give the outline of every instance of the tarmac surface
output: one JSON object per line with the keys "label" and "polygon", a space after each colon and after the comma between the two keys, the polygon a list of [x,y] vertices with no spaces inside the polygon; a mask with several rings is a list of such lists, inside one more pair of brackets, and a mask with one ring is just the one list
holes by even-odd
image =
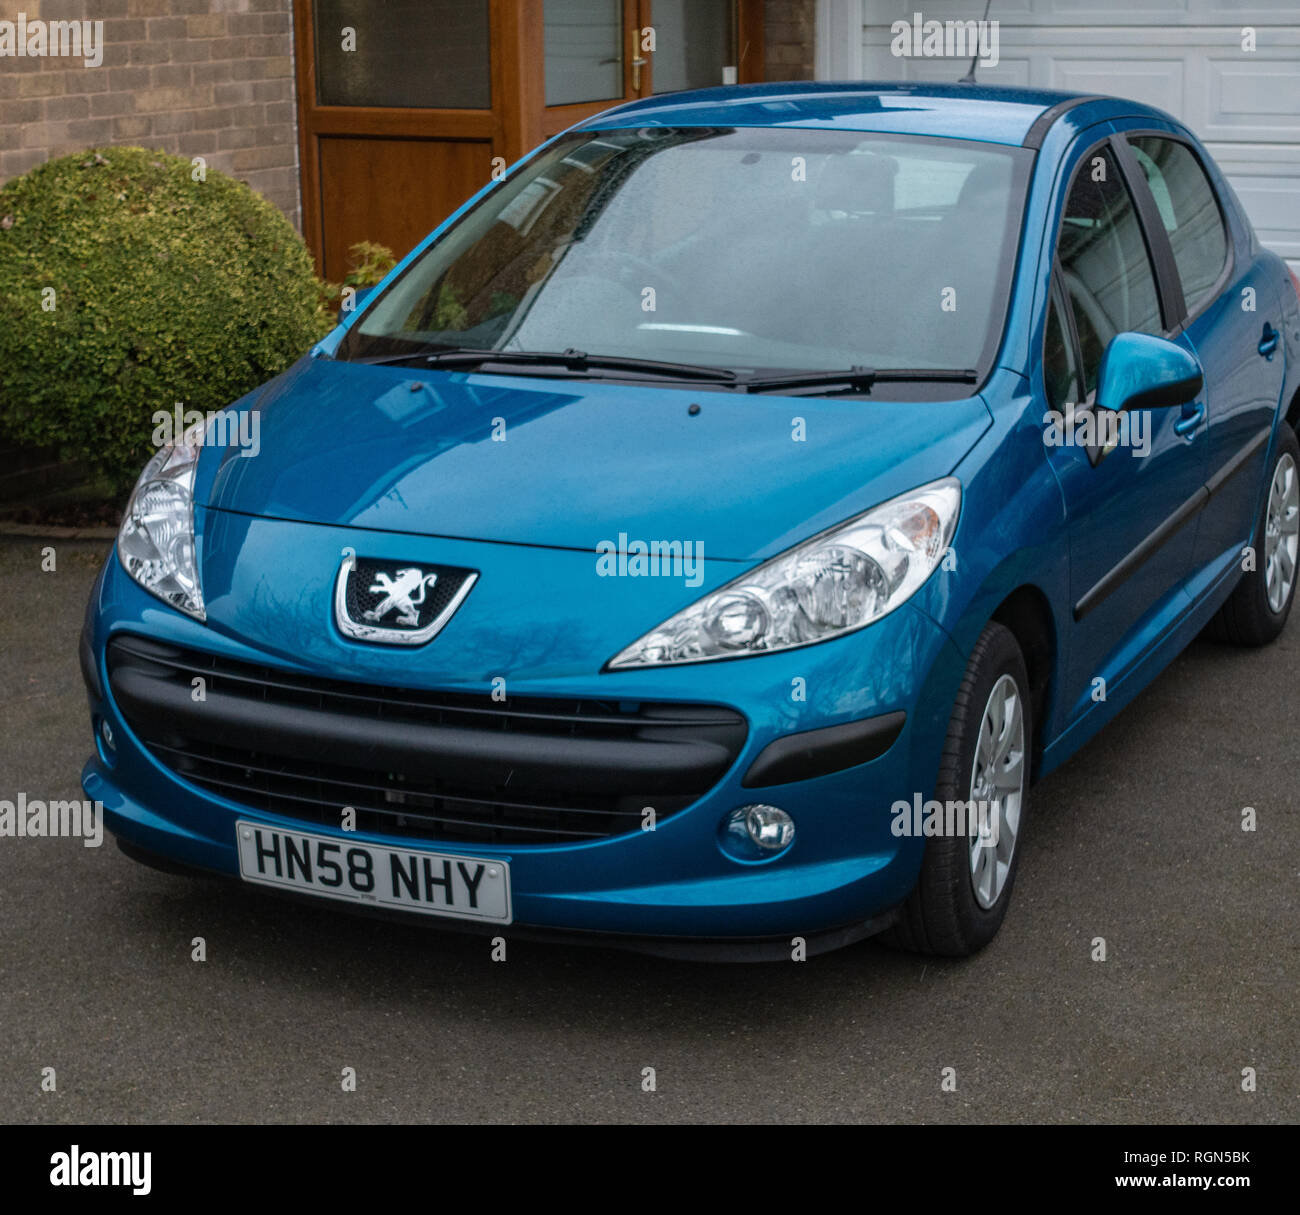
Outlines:
{"label": "tarmac surface", "polygon": [[[167,876],[129,861],[110,843],[0,838],[0,1122],[805,1122],[1295,1122],[1300,1120],[1300,823],[1296,815],[1300,618],[1272,648],[1251,653],[1198,641],[1095,741],[1036,788],[1013,905],[999,938],[978,957],[956,963],[908,956],[868,942],[802,963],[749,966],[674,962],[598,949],[511,942],[506,963],[493,963],[487,939],[374,922],[226,883]],[[92,744],[75,649],[89,587],[107,544],[0,537],[0,798],[83,798],[77,777]],[[57,570],[41,571],[42,547],[54,545]],[[206,939],[207,961],[190,960],[194,937]],[[1243,807],[1256,808],[1257,830],[1242,831]],[[1092,961],[1094,937],[1106,939],[1107,961]],[[1242,1069],[1256,1069],[1256,1092],[1243,1092]],[[943,1068],[955,1068],[956,1091],[942,1091]],[[356,1091],[343,1091],[343,1068],[356,1069]],[[44,1068],[55,1068],[55,1092],[42,1091]]]}

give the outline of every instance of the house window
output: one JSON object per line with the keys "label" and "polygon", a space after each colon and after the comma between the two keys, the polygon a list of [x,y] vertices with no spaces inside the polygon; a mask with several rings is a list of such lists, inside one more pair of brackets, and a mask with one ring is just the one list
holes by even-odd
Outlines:
{"label": "house window", "polygon": [[489,0],[314,0],[317,94],[323,106],[489,109],[491,105],[490,77]]}

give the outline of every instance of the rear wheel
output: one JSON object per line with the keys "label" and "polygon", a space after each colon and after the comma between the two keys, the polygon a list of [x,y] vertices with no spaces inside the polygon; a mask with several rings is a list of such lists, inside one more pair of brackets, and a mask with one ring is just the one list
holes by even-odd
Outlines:
{"label": "rear wheel", "polygon": [[1255,568],[1246,572],[1211,624],[1212,636],[1240,645],[1261,646],[1274,640],[1283,629],[1295,597],[1300,526],[1300,443],[1289,425],[1282,426],[1263,507],[1253,541]]}
{"label": "rear wheel", "polygon": [[965,833],[928,837],[918,883],[901,909],[899,920],[883,937],[885,943],[919,952],[962,957],[978,951],[994,937],[1004,918],[1014,882],[1027,809],[1033,720],[1026,666],[1015,636],[1001,624],[989,623],[976,643],[954,705],[934,793],[934,801],[974,803],[976,831],[967,820]]}

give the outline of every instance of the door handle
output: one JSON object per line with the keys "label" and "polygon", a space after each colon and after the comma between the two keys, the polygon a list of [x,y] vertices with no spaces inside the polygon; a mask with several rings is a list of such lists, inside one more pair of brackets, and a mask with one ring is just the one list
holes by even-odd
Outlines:
{"label": "door handle", "polygon": [[1175,433],[1183,437],[1192,437],[1193,433],[1205,416],[1206,408],[1204,402],[1197,402],[1189,406],[1184,406],[1183,416],[1172,425]]}
{"label": "door handle", "polygon": [[632,56],[630,60],[632,71],[632,93],[639,95],[641,90],[641,84],[642,68],[647,65],[648,59],[640,53],[643,31],[639,28],[635,28],[631,31],[632,39]]}
{"label": "door handle", "polygon": [[1279,332],[1265,321],[1262,335],[1257,348],[1259,354],[1270,361],[1279,344]]}

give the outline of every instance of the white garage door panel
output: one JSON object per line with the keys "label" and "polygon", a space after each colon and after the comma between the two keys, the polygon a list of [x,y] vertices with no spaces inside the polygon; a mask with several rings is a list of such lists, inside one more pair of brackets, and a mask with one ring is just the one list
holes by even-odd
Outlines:
{"label": "white garage door panel", "polygon": [[[1005,64],[1017,63],[1016,82],[1038,87],[1116,94],[1157,105],[1182,119],[1204,139],[1300,142],[1300,28],[1270,30],[1270,44],[1253,53],[1241,52],[1231,31],[1182,28],[1144,32],[1118,28],[1070,29],[1010,26],[1004,22],[999,31],[999,66],[977,70],[981,82],[1001,83]],[[957,81],[965,72],[969,62],[938,58],[905,58],[891,55],[889,26],[866,26],[862,51],[863,79],[915,79]]]}
{"label": "white garage door panel", "polygon": [[[1244,26],[1248,24],[1257,26],[1296,25],[1297,0],[1173,0],[1046,0],[993,0],[991,16],[1006,25],[1094,26],[1099,24],[1165,26],[1170,24]],[[888,24],[896,19],[910,20],[917,10],[927,19],[975,19],[981,17],[984,7],[975,0],[868,0],[862,5],[864,22]]]}
{"label": "white garage door panel", "polygon": [[[952,60],[936,58],[926,59],[919,58],[903,61],[903,72],[882,66],[878,71],[866,70],[864,78],[878,80],[904,80],[931,83],[952,83],[964,75],[969,65],[969,59],[962,62],[955,71]],[[1030,87],[1030,62],[1028,58],[1013,58],[1003,53],[996,68],[978,68],[978,76],[981,83],[1009,87]]]}
{"label": "white garage door panel", "polygon": [[[994,0],[992,16],[999,21],[999,65],[978,69],[981,82],[1124,96],[1152,104],[1173,114],[1195,131],[1227,174],[1265,244],[1300,266],[1300,0],[1282,0],[1236,4],[1223,0]],[[936,58],[901,58],[890,54],[890,23],[921,11],[923,19],[966,20],[980,17],[984,7],[973,0],[867,0],[861,6],[864,25],[859,76],[870,79],[956,82],[966,71],[968,62]],[[1241,50],[1241,29],[1248,24],[1257,28],[1257,50]]]}
{"label": "white garage door panel", "polygon": [[1202,121],[1205,138],[1300,141],[1300,47],[1287,58],[1255,57],[1249,62],[1239,59],[1211,58],[1208,62],[1208,87]]}
{"label": "white garage door panel", "polygon": [[1182,59],[1133,57],[1100,59],[1082,55],[1076,50],[1051,54],[1046,64],[1048,71],[1047,87],[1082,93],[1095,93],[1115,95],[1146,103],[1176,114],[1185,91],[1186,65]]}
{"label": "white garage door panel", "polygon": [[1276,146],[1263,148],[1237,144],[1207,143],[1207,148],[1228,177],[1251,218],[1261,241],[1300,268],[1300,159],[1294,149]]}

